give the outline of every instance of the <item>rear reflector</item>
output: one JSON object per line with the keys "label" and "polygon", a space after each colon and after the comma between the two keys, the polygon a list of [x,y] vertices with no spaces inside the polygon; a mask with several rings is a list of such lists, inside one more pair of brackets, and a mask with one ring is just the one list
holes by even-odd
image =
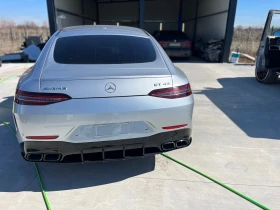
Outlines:
{"label": "rear reflector", "polygon": [[163,98],[174,99],[179,98],[186,97],[192,94],[192,90],[191,89],[190,84],[186,84],[186,85],[169,88],[161,89],[154,90],[147,95],[157,97]]}
{"label": "rear reflector", "polygon": [[56,135],[52,135],[54,136],[26,136],[27,139],[33,139],[36,140],[34,139],[39,140],[49,140],[56,139],[60,136]]}
{"label": "rear reflector", "polygon": [[162,127],[162,129],[167,130],[169,130],[176,129],[185,127],[189,124],[184,124],[180,125],[170,126]]}
{"label": "rear reflector", "polygon": [[39,93],[29,92],[17,90],[16,93],[14,101],[19,104],[26,105],[47,105],[64,101],[71,99],[71,97],[65,94],[55,93]]}

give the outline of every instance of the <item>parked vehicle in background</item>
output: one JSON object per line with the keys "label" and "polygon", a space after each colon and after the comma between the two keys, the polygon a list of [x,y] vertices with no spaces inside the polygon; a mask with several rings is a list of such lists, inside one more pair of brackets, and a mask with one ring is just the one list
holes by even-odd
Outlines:
{"label": "parked vehicle in background", "polygon": [[35,65],[20,78],[15,95],[13,111],[17,138],[21,147],[23,157],[28,161],[45,161],[62,162],[107,160],[129,158],[154,154],[189,146],[191,142],[192,120],[194,101],[190,84],[185,74],[173,64],[158,43],[153,39],[151,35],[140,29],[136,28],[116,26],[78,26],[62,29],[54,34],[43,49]]}
{"label": "parked vehicle in background", "polygon": [[153,34],[154,37],[159,43],[165,51],[168,56],[171,57],[179,57],[190,58],[192,54],[192,44],[190,40],[188,38],[186,34],[181,31],[171,30],[164,30],[162,31],[155,31]]}
{"label": "parked vehicle in background", "polygon": [[280,72],[280,10],[270,10],[267,19],[264,29],[262,37],[258,51],[256,62],[256,66],[255,75],[258,82],[265,84],[269,84],[274,83],[278,80]]}

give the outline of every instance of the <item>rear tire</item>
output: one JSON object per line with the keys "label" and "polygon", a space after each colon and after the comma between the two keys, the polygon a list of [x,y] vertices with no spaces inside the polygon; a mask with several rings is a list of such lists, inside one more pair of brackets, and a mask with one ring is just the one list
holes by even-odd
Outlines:
{"label": "rear tire", "polygon": [[256,68],[255,72],[255,76],[258,82],[262,83],[263,84],[271,84],[276,83],[276,82],[278,78],[278,74],[275,72],[270,71],[272,70],[259,71],[258,72]]}

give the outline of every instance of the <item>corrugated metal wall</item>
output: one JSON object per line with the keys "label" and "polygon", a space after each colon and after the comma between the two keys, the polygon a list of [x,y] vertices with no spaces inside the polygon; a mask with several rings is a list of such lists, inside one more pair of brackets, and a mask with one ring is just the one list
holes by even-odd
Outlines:
{"label": "corrugated metal wall", "polygon": [[[231,42],[232,30],[234,22],[235,11],[230,11],[230,5],[233,5],[231,9],[236,9],[237,0],[151,0],[147,1],[143,0],[128,0],[130,1],[121,0],[47,0],[49,14],[56,17],[49,17],[51,26],[53,25],[52,30],[57,30],[64,27],[77,25],[92,24],[98,24],[117,25],[115,24],[130,26],[139,27],[139,23],[143,23],[143,28],[152,34],[156,30],[176,30],[182,27],[191,40],[195,41],[198,37],[207,42],[210,38],[217,39],[225,39],[228,46]],[[144,10],[141,14],[139,5],[140,1],[145,5]],[[226,47],[228,52],[229,46]]]}

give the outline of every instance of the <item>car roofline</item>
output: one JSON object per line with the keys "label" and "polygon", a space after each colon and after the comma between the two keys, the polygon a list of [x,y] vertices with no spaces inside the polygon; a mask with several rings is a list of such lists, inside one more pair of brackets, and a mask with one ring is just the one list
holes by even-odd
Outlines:
{"label": "car roofline", "polygon": [[132,27],[122,26],[102,25],[85,25],[81,26],[77,26],[67,27],[60,30],[57,34],[58,37],[74,36],[81,35],[121,35],[130,36],[147,37],[145,38],[150,37],[149,34],[141,29]]}

